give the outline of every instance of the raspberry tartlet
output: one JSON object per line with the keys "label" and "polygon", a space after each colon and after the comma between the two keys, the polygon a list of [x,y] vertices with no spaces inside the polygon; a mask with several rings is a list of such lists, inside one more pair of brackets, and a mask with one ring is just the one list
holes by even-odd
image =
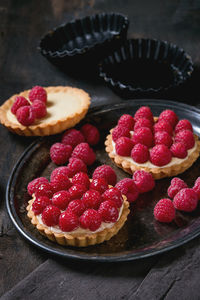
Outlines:
{"label": "raspberry tartlet", "polygon": [[[81,89],[65,86],[67,87],[62,86],[48,87],[42,88],[37,86],[29,90],[24,91],[17,95],[14,95],[5,102],[0,108],[0,123],[13,132],[20,135],[31,136],[43,136],[56,134],[74,126],[84,118],[90,105],[90,95]],[[45,95],[44,90],[46,93],[46,98]]]}
{"label": "raspberry tartlet", "polygon": [[[142,106],[137,110],[134,116],[121,116],[116,127],[110,130],[110,133],[107,137],[105,143],[106,147],[106,151],[115,164],[126,172],[132,174],[137,170],[143,170],[152,174],[154,179],[175,176],[187,170],[196,161],[199,156],[200,150],[200,142],[197,135],[194,134],[191,123],[187,120],[182,120],[178,121],[178,116],[171,110],[164,110],[158,117],[154,117],[149,107]],[[130,121],[124,122],[124,119],[128,120],[132,120],[132,124]]]}

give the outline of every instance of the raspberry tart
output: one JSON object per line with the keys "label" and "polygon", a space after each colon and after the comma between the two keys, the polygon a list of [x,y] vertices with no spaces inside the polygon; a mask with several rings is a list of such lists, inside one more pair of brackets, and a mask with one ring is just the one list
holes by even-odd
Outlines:
{"label": "raspberry tart", "polygon": [[14,95],[5,102],[0,108],[0,123],[11,131],[20,135],[31,136],[45,136],[59,133],[77,124],[83,119],[87,112],[90,105],[90,96],[84,91],[80,89],[67,86],[45,87],[36,86],[29,90],[24,91],[17,95]]}
{"label": "raspberry tart", "polygon": [[122,115],[118,121],[117,126],[111,130],[105,141],[106,151],[115,164],[126,172],[132,174],[137,170],[143,170],[152,174],[155,179],[174,176],[178,175],[188,169],[196,161],[199,156],[200,150],[200,142],[197,135],[193,134],[193,129],[191,123],[187,120],[178,120],[178,116],[171,110],[164,110],[158,117],[154,117],[149,107],[143,106],[138,109],[134,116],[128,115]]}

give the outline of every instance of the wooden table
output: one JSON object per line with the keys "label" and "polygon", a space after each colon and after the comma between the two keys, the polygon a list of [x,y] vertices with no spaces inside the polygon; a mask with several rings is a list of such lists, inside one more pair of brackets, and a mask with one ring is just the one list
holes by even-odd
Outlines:
{"label": "wooden table", "polygon": [[[16,161],[24,150],[35,139],[22,137],[12,134],[1,126],[0,131],[1,154],[0,159],[1,178],[0,183],[0,291],[1,299],[126,299],[199,299],[200,245],[200,237],[179,248],[162,255],[138,261],[111,264],[89,263],[66,260],[51,256],[37,249],[31,245],[19,235],[8,216],[5,207],[5,192],[8,179]],[[46,31],[62,23],[78,17],[106,11],[121,12],[129,17],[130,22],[128,37],[146,37],[167,40],[184,48],[192,57],[195,67],[191,80],[175,95],[170,98],[194,105],[200,104],[199,98],[200,58],[200,1],[177,0],[153,1],[141,0],[131,1],[111,0],[107,1],[97,0],[77,0],[71,1],[57,0],[32,0],[26,1],[0,0],[0,98],[1,104],[13,94],[38,84],[43,86],[58,85],[70,85],[85,89],[92,96],[92,107],[110,103],[118,103],[123,100],[113,93],[102,81],[95,79],[89,81],[68,76],[57,69],[44,58],[36,49],[40,38]]]}

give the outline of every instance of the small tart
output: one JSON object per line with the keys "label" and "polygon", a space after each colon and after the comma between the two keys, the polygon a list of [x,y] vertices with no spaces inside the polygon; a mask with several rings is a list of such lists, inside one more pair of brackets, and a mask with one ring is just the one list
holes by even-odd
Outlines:
{"label": "small tart", "polygon": [[34,201],[34,199],[31,199],[26,209],[28,211],[27,215],[31,221],[31,222],[38,230],[41,234],[45,236],[50,240],[64,246],[68,246],[83,247],[99,244],[107,240],[110,240],[113,236],[117,234],[119,230],[123,227],[129,213],[129,204],[124,195],[123,196],[124,200],[123,207],[120,217],[116,223],[113,223],[113,227],[107,227],[100,231],[93,232],[88,230],[84,233],[85,232],[77,233],[68,233],[62,232],[57,233],[49,227],[45,225],[40,223],[37,217],[32,210],[32,204]]}
{"label": "small tart", "polygon": [[90,105],[90,96],[86,92],[81,89],[65,86],[58,86],[56,87],[48,87],[44,88],[47,93],[47,114],[44,118],[36,120],[33,125],[29,126],[24,126],[18,122],[15,116],[11,112],[11,108],[16,96],[22,96],[28,99],[29,90],[24,91],[19,94],[14,95],[5,102],[0,108],[0,123],[6,127],[9,130],[19,135],[32,136],[43,136],[56,134],[76,125],[78,123],[84,118],[87,112]]}
{"label": "small tart", "polygon": [[[121,168],[126,172],[130,174],[132,174],[137,170],[143,170],[148,172],[151,173],[155,180],[156,179],[160,179],[162,178],[175,176],[181,173],[182,173],[190,167],[191,167],[194,162],[196,161],[199,156],[200,152],[200,142],[198,138],[198,136],[194,135],[195,141],[195,145],[192,151],[189,151],[189,152],[188,156],[184,159],[179,159],[174,157],[172,158],[173,162],[168,164],[168,165],[161,167],[151,167],[145,166],[148,164],[139,164],[135,162],[134,161],[131,157],[127,160],[125,157],[117,155],[115,151],[114,150],[112,139],[112,135],[113,134],[109,134],[106,139],[105,143],[106,147],[105,149],[109,156],[114,162],[117,166]],[[111,129],[110,132],[111,133],[113,129]]]}

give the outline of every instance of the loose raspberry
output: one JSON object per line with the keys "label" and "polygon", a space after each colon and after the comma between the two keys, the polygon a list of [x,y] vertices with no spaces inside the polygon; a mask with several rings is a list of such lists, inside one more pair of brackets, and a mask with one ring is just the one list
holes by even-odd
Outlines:
{"label": "loose raspberry", "polygon": [[82,215],[85,210],[85,206],[82,200],[78,199],[74,200],[72,200],[69,204],[67,209],[68,211],[72,211],[75,215],[80,216]]}
{"label": "loose raspberry", "polygon": [[115,223],[117,220],[119,216],[119,213],[116,205],[113,201],[109,200],[102,202],[98,210],[101,216],[103,221],[109,223]]}
{"label": "loose raspberry", "polygon": [[48,182],[47,178],[43,177],[40,177],[36,178],[30,182],[29,183],[27,187],[28,193],[31,197],[33,195],[40,184],[44,183],[48,183]]}
{"label": "loose raspberry", "polygon": [[183,159],[183,158],[187,157],[187,149],[185,145],[181,142],[177,142],[173,144],[172,145],[170,149],[171,152],[173,156],[179,158]]}
{"label": "loose raspberry", "polygon": [[123,200],[122,194],[120,190],[119,191],[116,187],[112,187],[105,191],[102,195],[103,201],[110,200],[114,202],[119,209],[122,206]]}
{"label": "loose raspberry", "polygon": [[30,90],[29,95],[29,100],[32,102],[36,101],[34,100],[39,100],[45,103],[47,102],[47,93],[45,89],[40,86],[35,86]]}
{"label": "loose raspberry", "polygon": [[138,197],[139,196],[139,192],[137,187],[132,179],[128,178],[125,178],[123,179],[117,183],[115,187],[119,190],[120,190],[122,194],[126,196],[128,201],[130,202],[134,202]]}
{"label": "loose raspberry", "polygon": [[74,214],[70,211],[66,211],[62,213],[61,214],[59,218],[59,226],[62,231],[66,232],[70,232],[76,229],[79,225],[79,220],[78,216]]}
{"label": "loose raspberry", "polygon": [[45,117],[47,113],[47,111],[45,103],[39,100],[35,100],[32,105],[33,110],[34,109],[37,120],[38,119]]}
{"label": "loose raspberry", "polygon": [[49,206],[46,206],[42,213],[42,220],[45,225],[49,226],[53,226],[57,225],[59,221],[59,217],[61,213],[59,208],[55,206],[51,205],[47,205]]}
{"label": "loose raspberry", "polygon": [[129,138],[125,137],[119,137],[121,138],[117,139],[115,146],[116,152],[118,155],[123,156],[130,156],[131,151],[134,145],[133,141]]}
{"label": "loose raspberry", "polygon": [[41,196],[37,198],[36,198],[33,203],[32,206],[32,211],[33,211],[35,215],[37,215],[41,214],[45,207],[51,204],[51,200],[47,197],[45,196]]}
{"label": "loose raspberry", "polygon": [[[55,193],[62,190],[68,190],[71,186],[71,182],[68,177],[64,172],[56,172],[58,173],[54,173],[56,175],[51,176],[52,180],[51,180],[50,184],[54,193]],[[53,171],[52,173],[53,175]]]}
{"label": "loose raspberry", "polygon": [[102,165],[98,167],[94,170],[94,172],[92,178],[95,179],[100,178],[104,178],[108,184],[113,185],[115,185],[117,180],[117,177],[115,171],[108,165]]}
{"label": "loose raspberry", "polygon": [[81,184],[85,186],[88,190],[89,189],[90,183],[90,182],[89,178],[87,174],[83,172],[78,172],[80,173],[75,174],[72,179],[72,183],[73,185],[77,184]]}
{"label": "loose raspberry", "polygon": [[117,125],[113,130],[112,133],[112,138],[114,142],[116,142],[118,138],[123,137],[128,137],[129,139],[130,135],[130,132],[128,128],[124,126]]}
{"label": "loose raspberry", "polygon": [[158,121],[164,120],[170,123],[173,128],[175,127],[178,122],[178,117],[174,111],[168,109],[163,111],[162,112],[159,117]]}
{"label": "loose raspberry", "polygon": [[175,217],[175,209],[173,203],[170,199],[164,198],[166,199],[163,199],[159,200],[154,209],[154,215],[155,219],[159,221],[159,222],[163,222],[168,223],[172,222]]}
{"label": "loose raspberry", "polygon": [[68,175],[69,177],[73,177],[76,173],[80,172],[84,172],[87,173],[87,167],[85,163],[80,159],[78,158],[74,158],[74,157],[69,159],[69,162],[67,166],[68,170]]}
{"label": "loose raspberry", "polygon": [[138,120],[137,121],[134,126],[134,131],[138,131],[137,130],[142,127],[146,127],[150,129],[152,132],[153,127],[152,123],[149,119],[143,118],[142,118]]}
{"label": "loose raspberry", "polygon": [[118,125],[121,126],[126,127],[130,130],[133,130],[135,121],[134,122],[134,118],[131,115],[127,114],[123,114],[125,115],[122,115],[118,121]]}
{"label": "loose raspberry", "polygon": [[142,118],[145,118],[150,120],[153,125],[154,122],[153,115],[150,108],[146,106],[143,106],[139,108],[136,112],[134,116],[134,120],[136,121]]}
{"label": "loose raspberry", "polygon": [[36,197],[42,196],[46,196],[50,198],[52,197],[53,193],[52,187],[51,186],[49,182],[44,182],[40,184],[36,187],[35,192]]}
{"label": "loose raspberry", "polygon": [[102,201],[101,195],[98,191],[94,190],[90,190],[86,191],[83,195],[82,200],[86,208],[89,208],[98,209],[100,204]]}
{"label": "loose raspberry", "polygon": [[72,147],[70,145],[66,145],[61,143],[56,143],[52,145],[50,149],[50,155],[51,159],[55,164],[60,165],[65,164],[68,160],[70,157],[72,153]]}
{"label": "loose raspberry", "polygon": [[186,130],[191,130],[189,131],[193,132],[193,129],[191,123],[186,119],[182,119],[184,120],[180,120],[176,126],[175,129],[175,133],[176,135],[179,131]]}
{"label": "loose raspberry", "polygon": [[73,129],[69,129],[63,134],[61,142],[64,144],[69,145],[73,146],[71,147],[73,148],[77,145],[83,142],[85,142],[85,139],[83,135],[79,130]]}
{"label": "loose raspberry", "polygon": [[133,180],[137,188],[140,193],[144,193],[152,190],[155,186],[155,181],[152,175],[149,173],[145,171],[141,170],[138,170],[134,172],[133,176]]}
{"label": "loose raspberry", "polygon": [[85,185],[81,184],[76,184],[72,186],[71,186],[69,190],[68,189],[70,196],[71,200],[76,199],[80,199],[87,190],[87,187]]}
{"label": "loose raspberry", "polygon": [[177,177],[176,177],[172,179],[169,187],[167,192],[169,197],[173,199],[175,196],[181,189],[186,188],[188,187],[186,183],[184,181]]}
{"label": "loose raspberry", "polygon": [[154,138],[155,145],[159,144],[163,144],[169,148],[172,144],[173,142],[172,137],[165,131],[163,131],[159,132],[159,131],[155,133]]}
{"label": "loose raspberry", "polygon": [[72,153],[72,157],[81,159],[86,165],[92,165],[94,162],[96,158],[96,156],[93,150],[89,145],[88,143],[81,143],[75,147]]}
{"label": "loose raspberry", "polygon": [[66,176],[68,179],[68,168],[65,166],[60,166],[62,167],[58,167],[53,170],[50,177],[50,181],[54,181],[54,179],[59,180],[60,180],[60,175],[61,177],[61,181],[64,177],[62,176]]}
{"label": "loose raspberry", "polygon": [[92,230],[90,231],[95,231],[101,226],[102,220],[101,216],[99,212],[93,209],[87,209],[81,216],[79,219],[80,225],[82,228]]}
{"label": "loose raspberry", "polygon": [[149,160],[149,151],[147,147],[148,146],[146,146],[142,144],[138,143],[139,144],[136,144],[133,148],[131,152],[131,156],[134,161],[138,163],[144,163]]}
{"label": "loose raspberry", "polygon": [[200,177],[198,177],[195,182],[193,189],[197,194],[199,199],[200,199]]}
{"label": "loose raspberry", "polygon": [[71,201],[70,194],[69,192],[65,190],[61,190],[61,191],[54,193],[52,199],[52,204],[57,207],[61,210],[65,210],[67,207],[70,201]]}
{"label": "loose raspberry", "polygon": [[187,212],[191,212],[192,211],[197,207],[198,199],[197,193],[192,189],[190,188],[183,188],[185,189],[181,189],[176,195],[173,200],[174,207],[179,210]]}
{"label": "loose raspberry", "polygon": [[146,127],[141,127],[143,128],[139,128],[136,132],[133,133],[132,140],[135,146],[137,144],[142,144],[147,146],[149,148],[153,145],[154,141],[153,140],[153,135],[150,129]]}
{"label": "loose raspberry", "polygon": [[13,104],[11,108],[11,112],[15,115],[17,111],[20,107],[27,106],[31,105],[30,104],[26,98],[22,96],[17,96],[15,99]]}
{"label": "loose raspberry", "polygon": [[166,132],[170,135],[174,134],[173,133],[173,128],[170,123],[164,120],[160,120],[162,121],[158,121],[154,126],[154,133],[158,132],[162,132],[162,131]]}
{"label": "loose raspberry", "polygon": [[150,160],[152,163],[153,164],[157,166],[162,166],[166,165],[171,161],[172,157],[172,155],[170,151],[167,147],[168,146],[162,145],[157,145],[153,147],[150,152]]}
{"label": "loose raspberry", "polygon": [[35,112],[33,108],[30,106],[23,106],[19,108],[16,113],[16,117],[19,123],[20,123],[25,126],[29,126],[33,124],[36,118]]}
{"label": "loose raspberry", "polygon": [[93,146],[93,145],[97,145],[100,139],[100,134],[97,128],[94,126],[90,124],[86,124],[81,127],[81,131],[84,137],[86,142],[90,145]]}
{"label": "loose raspberry", "polygon": [[187,150],[193,148],[195,144],[195,141],[193,133],[189,130],[181,130],[183,131],[179,131],[175,136],[175,142],[181,142],[186,146]]}
{"label": "loose raspberry", "polygon": [[109,188],[107,181],[103,178],[96,178],[95,180],[94,178],[90,184],[90,189],[98,191],[101,195],[102,194]]}

